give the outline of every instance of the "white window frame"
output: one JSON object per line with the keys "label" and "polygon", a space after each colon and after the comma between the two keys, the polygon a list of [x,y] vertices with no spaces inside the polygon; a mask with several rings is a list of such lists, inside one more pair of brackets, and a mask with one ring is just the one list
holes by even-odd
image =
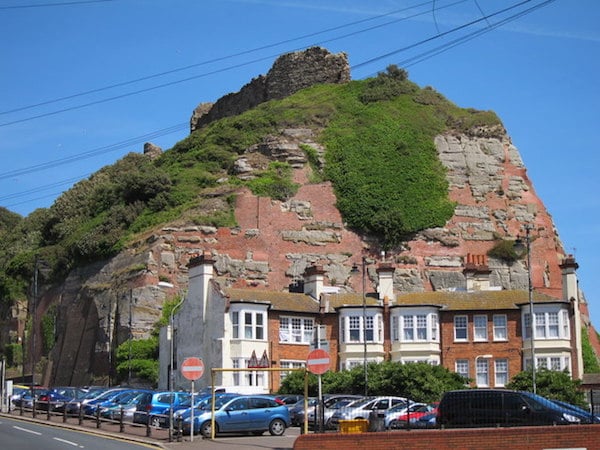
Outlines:
{"label": "white window frame", "polygon": [[267,319],[267,315],[266,311],[255,309],[245,309],[239,308],[230,311],[230,316],[232,331],[232,339],[260,341],[263,342],[268,340]]}
{"label": "white window frame", "polygon": [[[280,360],[280,364],[279,364],[281,369],[289,368],[292,369],[297,369],[304,368],[306,364],[306,361],[302,360]],[[280,371],[280,381],[283,381],[291,372],[284,371]]]}
{"label": "white window frame", "polygon": [[469,372],[470,374],[469,367],[469,360],[467,359],[457,359],[455,362],[455,372],[460,375],[464,377],[465,379],[469,379],[470,377]]}
{"label": "white window frame", "polygon": [[[534,311],[534,340],[549,340],[570,339],[570,326],[568,312],[565,308],[540,307],[540,309]],[[525,339],[531,339],[530,311],[528,306],[526,311],[523,315],[523,335]]]}
{"label": "white window frame", "polygon": [[[383,325],[382,314],[379,312],[373,313],[369,313],[365,316],[361,313],[354,312],[340,315],[340,329],[341,337],[340,341],[346,343],[364,343],[365,334],[367,343],[383,343]],[[366,323],[366,331],[364,327]]]}
{"label": "white window frame", "polygon": [[281,316],[279,319],[279,342],[289,344],[298,344],[309,345],[314,339],[314,319],[310,318],[295,316]]}
{"label": "white window frame", "polygon": [[[453,320],[454,328],[454,342],[468,342],[469,337],[468,336],[468,325],[469,323],[467,315],[456,315]],[[464,330],[465,337],[457,337],[457,330]],[[461,323],[464,319],[464,327],[462,323],[457,327],[457,323],[460,319]]]}
{"label": "white window frame", "polygon": [[489,362],[487,358],[477,358],[475,362],[475,379],[477,387],[489,387]]}
{"label": "white window frame", "polygon": [[[234,386],[249,386],[266,387],[266,382],[267,378],[265,375],[266,372],[259,369],[251,371],[237,372],[232,372],[232,379]],[[232,368],[236,369],[241,368],[247,368],[251,360],[247,358],[232,358]]]}
{"label": "white window frame", "polygon": [[438,314],[429,312],[416,312],[412,313],[404,312],[400,314],[392,316],[392,333],[395,341],[405,342],[409,343],[414,342],[439,342],[439,333]]}
{"label": "white window frame", "polygon": [[[560,355],[552,354],[547,355],[536,355],[536,369],[544,368],[548,368],[551,370],[563,371],[566,370],[571,374],[571,360],[569,356]],[[531,357],[529,357],[524,359],[524,370],[531,370]],[[560,368],[556,369],[558,363]]]}
{"label": "white window frame", "polygon": [[508,320],[506,314],[494,314],[493,317],[493,341],[508,341]]}
{"label": "white window frame", "polygon": [[473,316],[473,340],[479,342],[483,342],[488,341],[488,317],[489,316],[485,315],[478,314]]}
{"label": "white window frame", "polygon": [[503,359],[498,359],[494,361],[494,373],[495,387],[504,387],[509,381],[509,368],[508,359],[502,358]]}
{"label": "white window frame", "polygon": [[239,311],[232,311],[231,314],[232,334],[232,338],[235,339],[239,339],[240,334],[239,319],[240,316]]}

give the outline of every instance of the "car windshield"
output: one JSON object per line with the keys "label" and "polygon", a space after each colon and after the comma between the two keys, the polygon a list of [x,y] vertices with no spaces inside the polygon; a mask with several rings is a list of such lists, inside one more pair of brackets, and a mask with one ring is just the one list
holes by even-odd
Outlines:
{"label": "car windshield", "polygon": [[528,392],[524,392],[526,393],[522,393],[532,409],[537,411],[541,411],[545,409],[564,409],[553,402],[539,395]]}
{"label": "car windshield", "polygon": [[330,407],[329,405],[329,409],[339,409],[346,406],[356,402],[358,401],[355,399],[343,399],[333,403]]}
{"label": "car windshield", "polygon": [[407,403],[405,402],[400,402],[389,409],[390,412],[397,412],[406,409],[407,405]]}
{"label": "car windshield", "polygon": [[357,402],[352,405],[352,407],[359,408],[361,408],[371,403],[374,399],[372,397],[368,397],[370,398],[361,399]]}

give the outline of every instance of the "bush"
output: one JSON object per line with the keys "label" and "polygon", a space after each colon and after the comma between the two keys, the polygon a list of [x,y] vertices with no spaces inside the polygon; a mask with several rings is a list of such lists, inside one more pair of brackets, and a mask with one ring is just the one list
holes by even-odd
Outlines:
{"label": "bush", "polygon": [[21,344],[14,343],[12,344],[6,344],[4,351],[6,357],[7,365],[13,367],[23,364],[23,349]]}
{"label": "bush", "polygon": [[517,261],[520,257],[515,251],[515,241],[511,240],[501,240],[495,244],[493,248],[488,251],[488,256],[496,258],[504,261],[510,263]]}
{"label": "bush", "polygon": [[[584,392],[580,388],[581,380],[576,379],[572,379],[568,371],[555,371],[544,368],[536,369],[536,393],[549,399],[561,400],[587,409]],[[509,389],[533,392],[533,378],[531,369],[515,375],[506,386]]]}
{"label": "bush", "polygon": [[293,182],[291,178],[292,174],[291,168],[288,163],[274,162],[269,165],[269,169],[257,178],[248,182],[248,186],[255,195],[268,197],[282,201],[286,201],[296,193],[299,186]]}

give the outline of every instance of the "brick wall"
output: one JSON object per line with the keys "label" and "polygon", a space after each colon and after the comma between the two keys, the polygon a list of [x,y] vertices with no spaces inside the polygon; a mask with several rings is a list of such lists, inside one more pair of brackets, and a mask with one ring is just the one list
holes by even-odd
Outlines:
{"label": "brick wall", "polygon": [[293,450],[307,450],[320,449],[325,450],[354,449],[385,450],[401,449],[420,450],[456,450],[490,450],[494,449],[527,450],[560,449],[575,449],[600,450],[600,425],[575,425],[573,426],[539,427],[529,427],[486,429],[421,430],[349,434],[334,433],[301,435],[295,440]]}
{"label": "brick wall", "polygon": [[[519,326],[520,322],[520,311],[505,310],[489,311],[484,310],[476,312],[461,311],[454,314],[450,313],[440,315],[440,335],[442,340],[440,346],[442,350],[441,358],[443,366],[454,372],[457,359],[469,360],[469,377],[474,380],[476,376],[475,360],[479,355],[493,354],[493,359],[488,360],[488,374],[490,387],[495,387],[494,359],[506,359],[508,363],[508,380],[522,370],[522,356],[519,350],[522,345],[522,334]],[[474,340],[473,316],[482,314],[487,315],[488,335],[488,340],[479,342]],[[493,314],[505,314],[507,318],[507,341],[495,341],[493,331]],[[468,339],[464,342],[454,341],[454,319],[455,315],[466,315],[468,322]]]}

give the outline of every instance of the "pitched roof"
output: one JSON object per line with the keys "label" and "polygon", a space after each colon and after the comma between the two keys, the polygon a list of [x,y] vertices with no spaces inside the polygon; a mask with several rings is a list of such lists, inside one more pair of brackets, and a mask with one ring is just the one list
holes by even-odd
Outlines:
{"label": "pitched roof", "polygon": [[251,289],[227,288],[223,290],[232,303],[241,303],[245,302],[252,303],[269,303],[272,310],[301,312],[308,313],[319,313],[319,302],[308,295],[303,293],[280,292],[263,290]]}
{"label": "pitched roof", "polygon": [[[447,310],[459,311],[480,310],[518,310],[520,306],[529,304],[528,292],[523,290],[503,290],[501,291],[458,291],[450,292],[444,291],[408,293],[398,295],[395,302],[390,304],[391,307],[412,306],[432,306]],[[308,294],[251,289],[228,288],[223,290],[232,303],[268,303],[272,310],[315,314],[319,312],[319,302]],[[361,293],[340,293],[336,294],[323,294],[324,302],[327,306],[327,313],[342,307],[360,307],[363,303],[363,297]],[[532,295],[534,304],[553,303],[569,303],[565,300],[559,299],[534,291]],[[377,294],[368,292],[365,296],[365,305],[370,306],[382,306]]]}
{"label": "pitched roof", "polygon": [[[401,305],[432,305],[439,306],[448,310],[484,310],[517,309],[521,306],[529,303],[529,299],[528,292],[523,290],[512,290],[488,291],[484,291],[425,292],[400,295],[397,298],[396,304]],[[532,298],[534,304],[551,303],[567,303],[566,301],[554,298],[542,293],[533,291]]]}

